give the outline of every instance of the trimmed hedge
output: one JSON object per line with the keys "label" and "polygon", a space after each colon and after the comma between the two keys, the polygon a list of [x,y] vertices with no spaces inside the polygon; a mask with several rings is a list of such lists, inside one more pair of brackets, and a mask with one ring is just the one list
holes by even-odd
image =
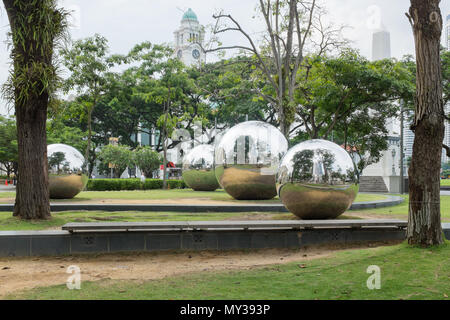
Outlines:
{"label": "trimmed hedge", "polygon": [[[140,179],[90,179],[87,184],[86,189],[88,191],[110,191],[133,190],[141,190],[162,189],[163,183],[162,179],[146,179],[144,183],[141,182]],[[169,189],[182,189],[187,187],[183,180],[167,180]]]}

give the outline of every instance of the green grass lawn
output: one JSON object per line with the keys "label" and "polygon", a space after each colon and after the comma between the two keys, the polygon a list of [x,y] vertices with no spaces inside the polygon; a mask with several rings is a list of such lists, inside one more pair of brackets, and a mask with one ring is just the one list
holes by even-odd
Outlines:
{"label": "green grass lawn", "polygon": [[[407,220],[408,212],[408,207],[409,195],[401,195],[406,200],[402,204],[390,207],[373,209],[367,209],[355,211],[350,212],[354,213],[373,214],[378,215],[395,216],[399,216],[403,217]],[[450,221],[450,196],[440,196],[441,202],[441,216],[442,220],[447,222]]]}
{"label": "green grass lawn", "polygon": [[[199,198],[207,200],[220,201],[230,201],[238,203],[246,202],[257,203],[279,203],[278,196],[270,200],[240,201],[234,199],[223,190],[218,190],[211,192],[194,191],[191,189],[184,189],[158,190],[137,191],[86,191],[82,192],[72,199],[64,200],[52,200],[52,202],[83,201],[93,200],[112,199],[135,200],[156,200],[160,199],[164,200],[171,199],[190,199]],[[384,199],[387,197],[381,194],[368,194],[362,193],[357,196],[356,201],[372,201]],[[0,195],[0,200],[6,198],[15,198],[15,192],[2,192]]]}
{"label": "green grass lawn", "polygon": [[224,220],[234,218],[252,219],[252,216],[258,216],[258,219],[289,219],[296,218],[291,214],[283,212],[278,213],[268,212],[264,213],[258,212],[230,213],[219,213],[215,212],[203,213],[162,212],[143,212],[139,211],[117,212],[93,211],[66,211],[64,212],[53,212],[51,220],[43,220],[25,221],[12,216],[10,212],[0,212],[0,231],[23,230],[43,230],[53,228],[57,228],[67,223],[72,222],[129,222],[182,221],[195,221]]}
{"label": "green grass lawn", "polygon": [[[138,281],[120,280],[104,280],[93,282],[82,282],[80,290],[68,290],[65,285],[38,288],[7,296],[7,299],[174,299],[250,299],[343,299],[448,299],[450,292],[450,243],[430,249],[417,248],[402,244],[393,246],[335,252],[330,257],[281,265],[272,265],[241,271],[206,271],[199,273],[170,277],[160,280]],[[370,274],[365,272],[370,265],[378,265],[381,270],[381,289],[369,290],[366,284]]]}
{"label": "green grass lawn", "polygon": [[[0,231],[19,230],[42,230],[52,228],[57,228],[69,222],[80,222],[119,221],[123,222],[127,221],[131,222],[136,221],[184,221],[188,220],[195,221],[205,220],[250,219],[270,220],[297,219],[294,215],[287,213],[266,212],[222,213],[218,212],[202,213],[160,212],[141,212],[137,211],[121,212],[89,211],[69,211],[65,212],[53,212],[51,220],[39,221],[24,221],[15,217],[9,212],[0,212]],[[402,204],[391,207],[353,211],[348,211],[348,215],[344,214],[338,218],[348,219],[352,216],[371,217],[385,216],[387,218],[394,218],[407,219],[408,213],[408,196],[404,195],[405,200]],[[450,222],[450,196],[441,196],[441,216],[443,222]],[[370,196],[377,196],[379,195],[361,194],[357,197],[362,197],[367,200]],[[223,196],[223,192],[218,192],[219,196]],[[360,201],[361,198],[356,199]]]}
{"label": "green grass lawn", "polygon": [[441,186],[450,186],[450,179],[442,179],[440,180],[441,182]]}

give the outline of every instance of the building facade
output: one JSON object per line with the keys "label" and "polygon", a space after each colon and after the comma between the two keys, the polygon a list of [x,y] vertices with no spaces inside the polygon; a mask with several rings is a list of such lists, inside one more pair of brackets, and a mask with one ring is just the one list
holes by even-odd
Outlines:
{"label": "building facade", "polygon": [[[412,151],[414,139],[414,133],[409,129],[411,125],[411,120],[414,114],[410,113],[405,115],[404,128],[404,145],[405,167],[408,158],[412,156]],[[447,50],[450,50],[450,14],[448,14],[446,18],[445,28],[444,35],[444,43]],[[443,143],[450,146],[450,123],[447,121],[445,121],[445,131]],[[446,154],[445,150],[443,148],[441,161],[444,163],[450,162],[450,158]],[[444,113],[448,115],[450,114],[450,104],[447,104],[444,108]]]}
{"label": "building facade", "polygon": [[446,44],[447,50],[450,50],[450,13],[449,13],[446,18],[445,33],[444,32],[445,39],[444,39]]}
{"label": "building facade", "polygon": [[390,38],[390,34],[388,31],[384,30],[378,30],[380,31],[376,31],[373,33],[372,42],[372,60],[375,61],[385,59],[389,59],[391,56]]}
{"label": "building facade", "polygon": [[[361,191],[396,192],[400,191],[400,133],[398,119],[391,118],[386,120],[386,128],[388,131],[388,149],[382,152],[382,156],[379,162],[367,166],[363,171],[361,177]],[[378,30],[373,33],[372,42],[372,59],[373,61],[391,58],[390,33],[386,30]]]}
{"label": "building facade", "polygon": [[205,62],[205,54],[202,45],[203,44],[205,31],[203,26],[199,22],[197,16],[191,8],[190,8],[183,14],[180,27],[174,32],[174,53],[186,66],[199,65]]}

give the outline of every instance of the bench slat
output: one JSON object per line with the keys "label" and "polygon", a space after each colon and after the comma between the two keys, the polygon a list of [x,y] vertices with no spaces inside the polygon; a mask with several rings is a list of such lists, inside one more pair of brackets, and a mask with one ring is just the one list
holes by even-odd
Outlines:
{"label": "bench slat", "polygon": [[188,229],[192,230],[219,229],[254,229],[285,228],[293,229],[302,228],[351,228],[374,227],[397,227],[402,228],[407,226],[407,221],[399,220],[379,219],[381,220],[305,220],[297,221],[289,220],[239,221],[182,221],[160,222],[103,222],[81,223],[67,223],[61,228],[72,232],[79,231],[104,230],[102,231],[125,230],[183,230]]}

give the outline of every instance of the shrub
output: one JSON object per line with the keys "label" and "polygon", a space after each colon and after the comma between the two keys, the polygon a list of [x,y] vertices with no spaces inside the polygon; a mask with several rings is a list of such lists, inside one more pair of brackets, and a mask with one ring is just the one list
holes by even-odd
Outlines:
{"label": "shrub", "polygon": [[152,172],[158,169],[163,160],[162,156],[158,153],[147,146],[136,149],[133,153],[133,160],[136,166],[139,167],[146,177],[152,177]]}
{"label": "shrub", "polygon": [[104,168],[110,164],[114,165],[113,173],[116,178],[119,178],[122,172],[129,166],[133,166],[132,159],[132,152],[128,146],[120,145],[111,145],[111,144],[103,147],[98,156],[99,159],[102,163]]}
{"label": "shrub", "polygon": [[[90,179],[87,184],[86,191],[109,191],[132,190],[144,190],[161,189],[163,185],[162,180],[158,179],[148,179],[143,183],[138,179]],[[183,180],[168,180],[168,187],[171,189],[182,189],[187,187]]]}

